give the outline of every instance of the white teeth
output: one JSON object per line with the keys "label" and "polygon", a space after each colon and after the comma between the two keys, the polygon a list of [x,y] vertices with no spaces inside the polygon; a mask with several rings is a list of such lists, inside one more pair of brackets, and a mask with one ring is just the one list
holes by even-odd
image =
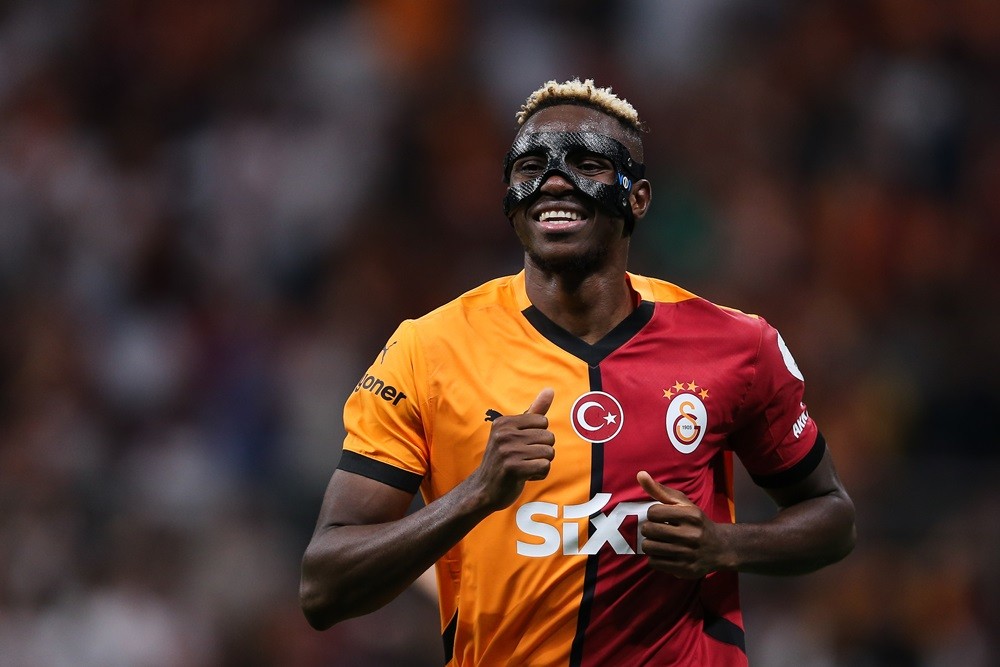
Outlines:
{"label": "white teeth", "polygon": [[568,221],[573,221],[581,219],[580,215],[576,213],[562,210],[554,210],[550,211],[545,211],[540,214],[539,219],[541,221],[561,220]]}

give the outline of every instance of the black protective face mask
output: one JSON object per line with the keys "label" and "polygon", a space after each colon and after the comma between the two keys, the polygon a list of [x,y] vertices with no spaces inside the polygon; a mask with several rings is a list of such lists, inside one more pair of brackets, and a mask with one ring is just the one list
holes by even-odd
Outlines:
{"label": "black protective face mask", "polygon": [[[623,217],[626,222],[626,231],[630,234],[634,224],[629,198],[633,183],[644,176],[644,165],[633,160],[627,148],[617,141],[605,135],[586,132],[553,132],[528,134],[520,137],[513,144],[504,161],[504,181],[509,184],[512,167],[515,161],[528,155],[537,155],[544,158],[547,162],[544,172],[534,179],[509,187],[503,202],[504,215],[509,219],[512,211],[523,204],[529,205],[539,197],[541,186],[552,173],[559,173],[575,186],[578,191],[601,206]],[[617,171],[617,183],[613,186],[578,175],[567,163],[567,157],[580,153],[589,153],[599,155],[610,160]]]}

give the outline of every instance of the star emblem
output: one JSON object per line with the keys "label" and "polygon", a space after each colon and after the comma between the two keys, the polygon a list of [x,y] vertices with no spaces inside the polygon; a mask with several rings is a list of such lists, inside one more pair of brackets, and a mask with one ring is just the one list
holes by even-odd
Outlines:
{"label": "star emblem", "polygon": [[687,393],[695,395],[705,401],[709,396],[709,390],[697,384],[697,382],[693,380],[689,382],[676,381],[673,385],[663,389],[663,397],[671,401],[676,396],[683,393]]}

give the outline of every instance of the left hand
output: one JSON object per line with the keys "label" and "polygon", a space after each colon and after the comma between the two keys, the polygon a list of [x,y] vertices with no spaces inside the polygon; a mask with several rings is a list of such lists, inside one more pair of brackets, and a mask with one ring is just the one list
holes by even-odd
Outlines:
{"label": "left hand", "polygon": [[649,507],[646,520],[641,527],[641,532],[645,539],[642,547],[651,568],[685,579],[697,579],[726,565],[726,546],[723,538],[724,528],[707,517],[703,511],[681,492],[658,483],[645,470],[637,473],[637,481],[646,493],[659,503]]}

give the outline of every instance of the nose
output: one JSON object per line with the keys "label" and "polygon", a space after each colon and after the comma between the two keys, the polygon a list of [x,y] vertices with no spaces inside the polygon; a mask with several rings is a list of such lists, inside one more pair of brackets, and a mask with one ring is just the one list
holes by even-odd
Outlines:
{"label": "nose", "polygon": [[558,171],[553,171],[545,175],[539,190],[547,194],[562,194],[573,190],[575,187],[566,175]]}

